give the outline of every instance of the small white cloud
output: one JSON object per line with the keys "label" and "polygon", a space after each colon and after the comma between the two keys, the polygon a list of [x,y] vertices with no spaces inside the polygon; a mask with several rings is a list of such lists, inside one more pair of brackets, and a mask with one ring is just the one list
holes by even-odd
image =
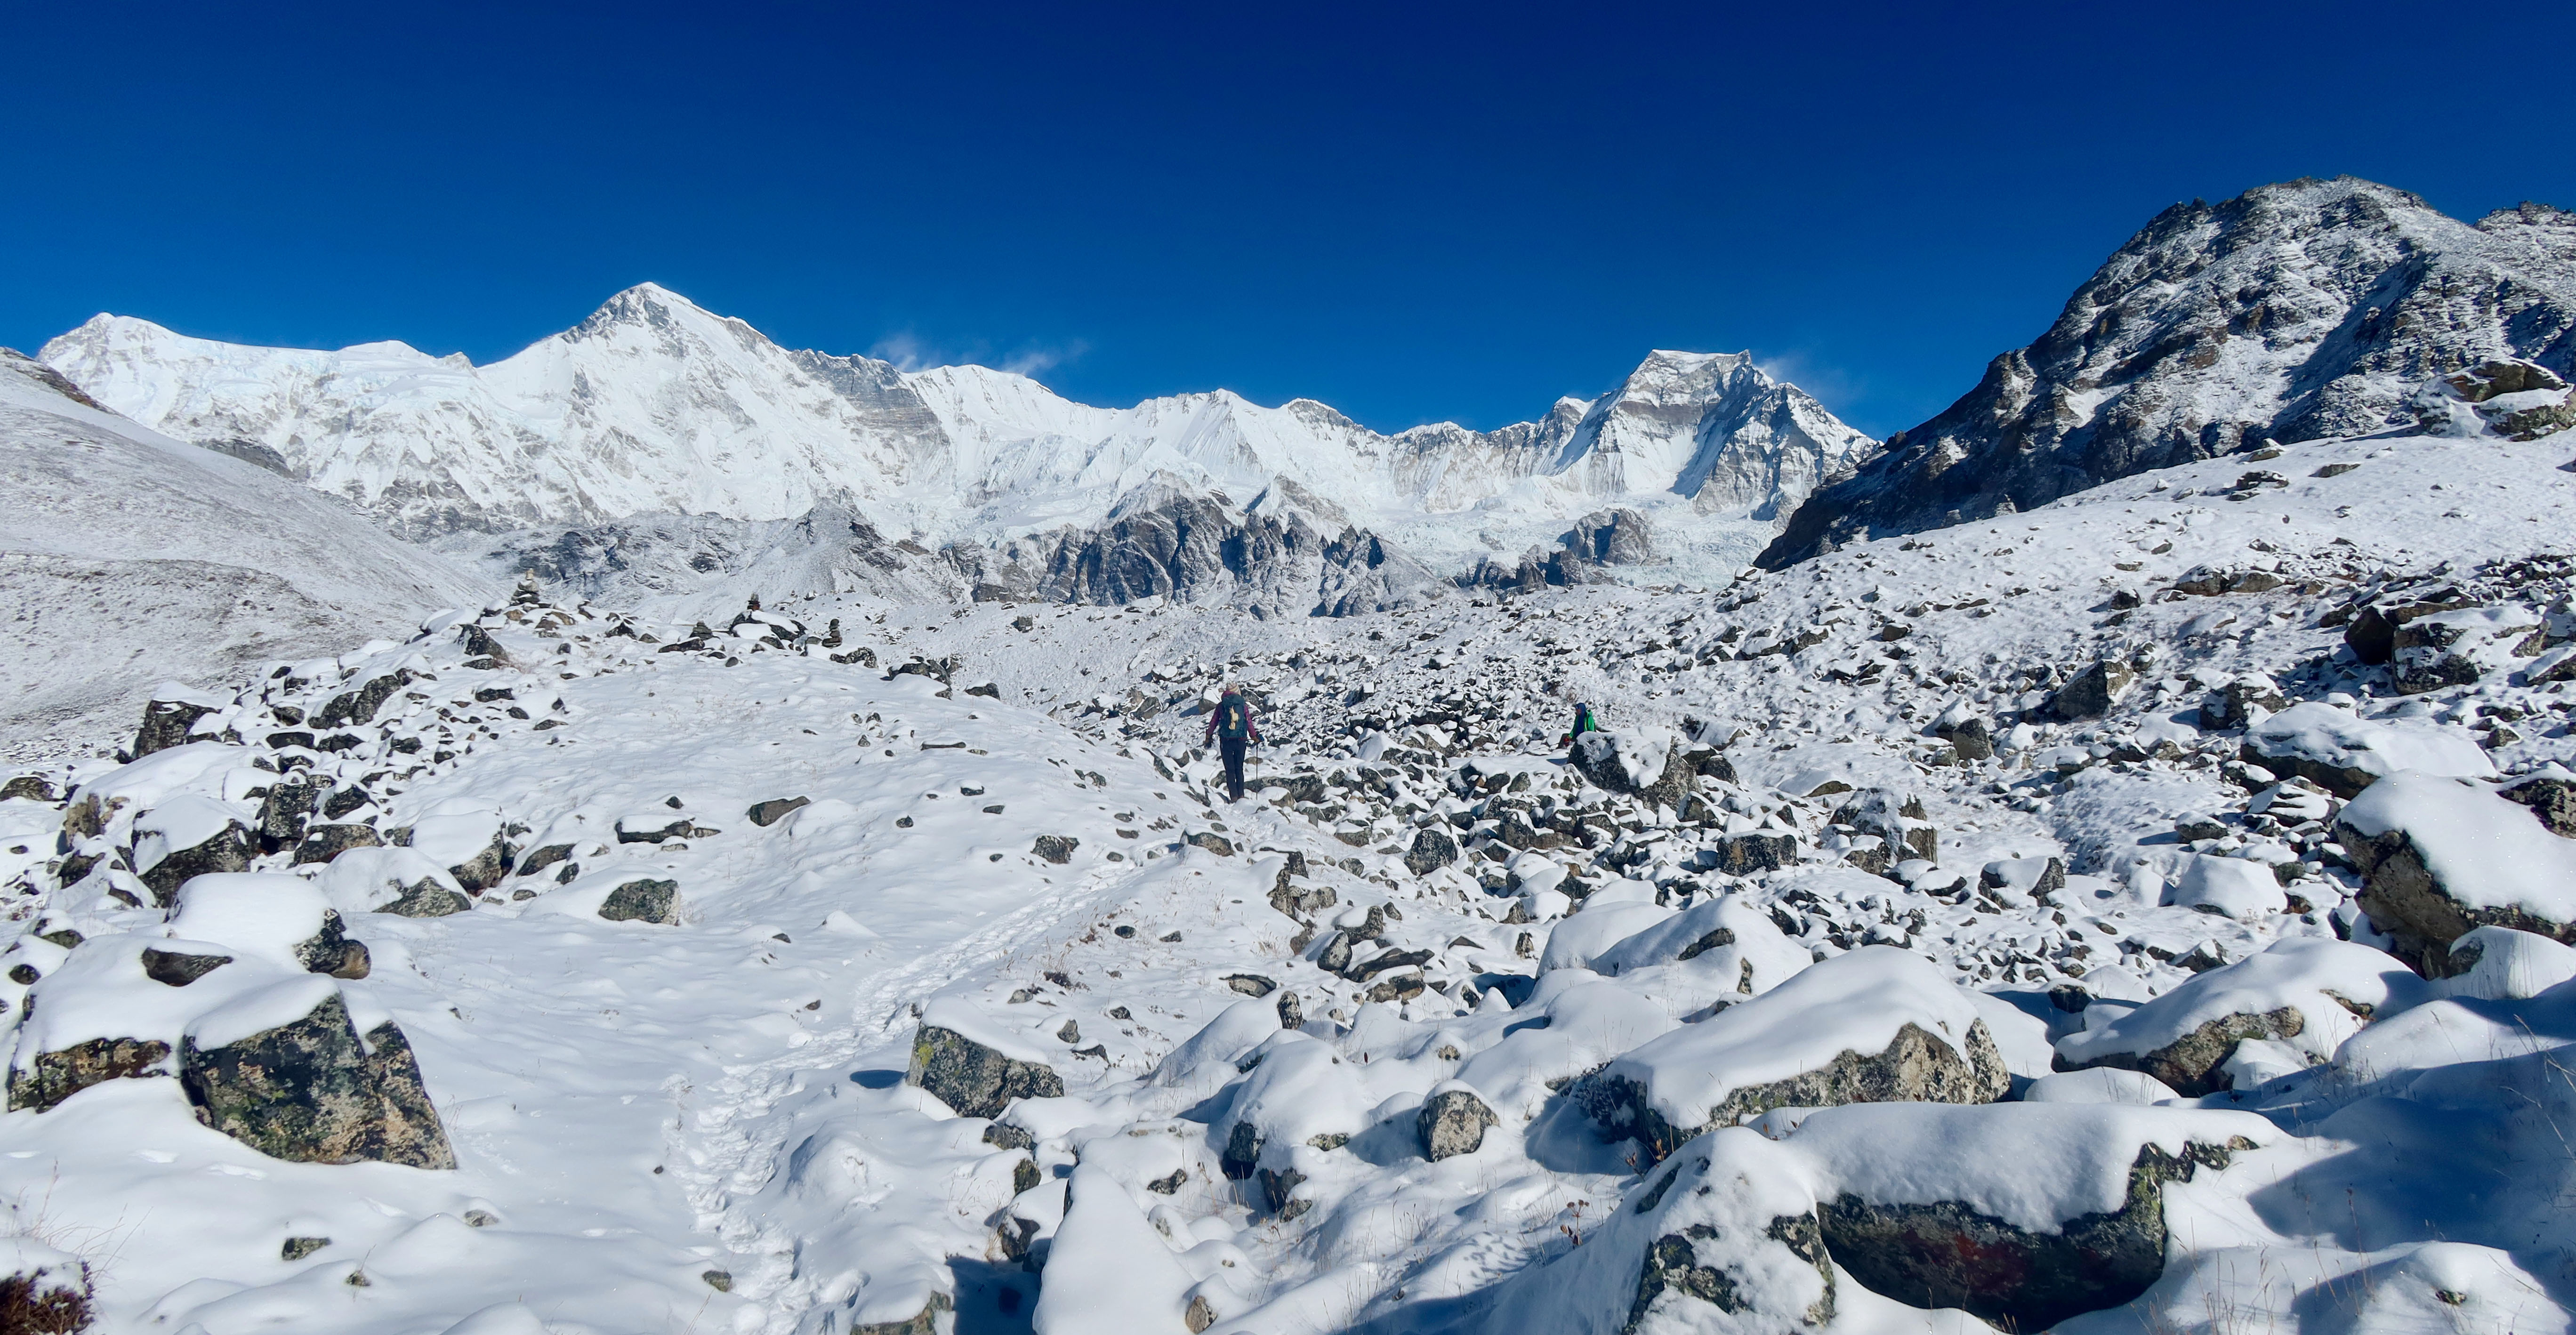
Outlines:
{"label": "small white cloud", "polygon": [[1079,339],[1061,344],[1025,344],[1005,358],[998,369],[1011,373],[1036,378],[1042,377],[1047,371],[1077,360],[1088,350],[1088,342]]}
{"label": "small white cloud", "polygon": [[1818,361],[1805,352],[1792,351],[1756,359],[1754,366],[1775,380],[1794,385],[1830,408],[1833,403],[1849,403],[1865,398],[1867,386],[1865,378]]}
{"label": "small white cloud", "polygon": [[1078,339],[1060,343],[1028,342],[997,358],[992,344],[978,340],[959,346],[937,344],[908,329],[890,333],[876,340],[867,355],[893,364],[899,371],[910,372],[938,366],[965,365],[989,366],[1005,372],[1038,378],[1051,370],[1077,360],[1089,350],[1088,342]]}
{"label": "small white cloud", "polygon": [[908,372],[949,363],[916,334],[908,330],[885,335],[868,349],[868,356],[893,364],[898,370]]}

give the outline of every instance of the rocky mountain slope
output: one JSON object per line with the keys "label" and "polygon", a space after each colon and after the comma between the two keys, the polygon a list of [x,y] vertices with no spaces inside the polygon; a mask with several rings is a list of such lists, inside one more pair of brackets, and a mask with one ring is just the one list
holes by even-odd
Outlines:
{"label": "rocky mountain slope", "polygon": [[0,469],[13,493],[0,518],[0,598],[14,649],[0,659],[0,737],[13,755],[91,741],[106,728],[121,732],[147,690],[168,678],[203,687],[233,682],[260,661],[340,653],[375,635],[406,634],[419,617],[439,607],[479,602],[493,587],[470,567],[394,539],[350,507],[231,458],[169,440],[98,406],[52,370],[13,351],[0,350]]}
{"label": "rocky mountain slope", "polygon": [[2076,292],[2051,328],[2030,346],[1997,356],[1976,388],[1931,421],[1895,436],[1853,476],[1811,496],[1759,560],[1776,569],[1864,535],[1902,534],[2028,508],[2111,479],[2261,445],[2412,427],[2410,396],[2427,378],[2496,357],[2527,358],[2563,375],[2576,371],[2576,215],[2532,203],[2463,225],[2405,192],[2344,176],[2267,186],[2214,206],[2196,201],[2160,213]]}
{"label": "rocky mountain slope", "polygon": [[[715,615],[551,600],[538,586],[331,659],[255,665],[227,690],[160,702],[138,720],[133,761],[51,759],[0,784],[0,877],[17,905],[0,977],[9,1060],[0,1193],[18,1212],[7,1275],[102,1330],[537,1335],[700,1329],[749,1335],[1889,1332],[2564,1332],[2572,1308],[2568,1057],[2576,1022],[2576,570],[2562,544],[2576,491],[2565,434],[2517,440],[2482,412],[2544,373],[2521,363],[2439,391],[2447,435],[2323,439],[2145,472],[2038,508],[1691,590],[1551,583],[1342,618],[1268,617],[1207,603],[1027,606],[812,592]],[[1266,735],[1245,803],[1225,804],[1201,728],[1222,682],[1251,691]],[[1564,745],[1572,695],[1607,726]]]}
{"label": "rocky mountain slope", "polygon": [[109,406],[166,433],[238,455],[361,506],[407,536],[587,526],[667,514],[766,523],[799,519],[818,504],[843,508],[890,537],[985,545],[1065,530],[1087,535],[1150,489],[1250,499],[1286,480],[1446,572],[1556,544],[1571,519],[1612,505],[1644,509],[1671,538],[1669,557],[1732,568],[1818,483],[1871,443],[1794,387],[1774,381],[1743,355],[1656,352],[1607,396],[1559,402],[1543,420],[1480,433],[1444,424],[1382,436],[1308,399],[1265,408],[1227,392],[1184,394],[1117,411],[1070,403],[1027,378],[965,365],[906,374],[881,361],[787,349],[650,283],[618,294],[580,325],[484,368],[385,342],[326,352],[241,347],[179,336],[142,320],[104,315],[48,344],[42,358]]}

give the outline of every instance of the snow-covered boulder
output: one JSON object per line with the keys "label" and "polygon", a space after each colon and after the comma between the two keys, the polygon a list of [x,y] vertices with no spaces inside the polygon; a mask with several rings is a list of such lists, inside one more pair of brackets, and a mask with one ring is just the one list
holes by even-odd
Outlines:
{"label": "snow-covered boulder", "polygon": [[1884,788],[1863,788],[1846,797],[1829,818],[1833,825],[1852,827],[1857,833],[1880,837],[1890,865],[1913,858],[1937,863],[1939,831],[1926,817],[1926,810],[1920,797]]}
{"label": "snow-covered boulder", "polygon": [[1233,1003],[1160,1061],[1146,1081],[1152,1087],[1182,1090],[1200,1098],[1211,1094],[1237,1077],[1239,1061],[1284,1027],[1271,1004],[1249,999]]}
{"label": "snow-covered boulder", "polygon": [[2251,1040],[2281,1043],[2312,1064],[2322,1062],[2383,1007],[2408,1005],[2422,996],[2421,985],[2397,959],[2367,946],[2322,938],[2290,938],[2237,963],[2203,973],[2105,1025],[2059,1039],[2056,1064],[2062,1070],[2110,1067],[2146,1073],[2183,1096],[2195,1097],[2235,1087],[2236,1077],[2230,1067],[2241,1043]]}
{"label": "snow-covered boulder", "polygon": [[349,849],[382,846],[382,837],[374,827],[361,823],[315,823],[307,826],[301,839],[296,846],[292,861],[295,865],[328,864]]}
{"label": "snow-covered boulder", "polygon": [[1043,1287],[1032,1318],[1036,1335],[1182,1335],[1192,1277],[1116,1178],[1097,1166],[1077,1166],[1067,1187],[1070,1204],[1048,1254],[1048,1283]]}
{"label": "snow-covered boulder", "polygon": [[2105,660],[2098,661],[2076,674],[2050,696],[2044,707],[2045,716],[2064,722],[2075,722],[2099,718],[2105,715],[2123,698],[2136,679],[2136,674],[2126,664]]}
{"label": "snow-covered boulder", "polygon": [[2565,942],[2576,941],[2576,842],[2550,833],[2527,808],[2480,787],[2429,774],[2403,773],[2384,780],[2346,806],[2336,825],[2338,840],[2366,878],[2359,902],[2379,930],[2396,938],[2398,953],[2430,978],[2455,971],[2447,956],[2452,943],[2476,926],[2508,927]]}
{"label": "snow-covered boulder", "polygon": [[190,730],[199,719],[225,709],[232,702],[226,697],[188,687],[178,682],[164,682],[154,688],[146,705],[142,722],[130,753],[136,759],[188,743]]}
{"label": "snow-covered boulder", "polygon": [[2542,616],[2526,608],[2508,605],[2437,612],[2417,617],[2397,626],[2392,635],[2392,685],[2399,694],[2416,694],[2491,679],[2501,679],[2518,663],[2536,656],[2543,649]]}
{"label": "snow-covered boulder", "polygon": [[451,799],[436,804],[413,822],[410,846],[450,873],[460,887],[470,894],[479,894],[495,886],[514,866],[515,856],[503,818],[489,806],[468,800]]}
{"label": "snow-covered boulder", "polygon": [[1494,1335],[1541,1331],[1573,1335],[1691,1335],[1718,1330],[1743,1335],[1783,1335],[1825,1327],[1836,1312],[1836,1273],[1820,1232],[1812,1188],[1780,1148],[1749,1129],[1725,1127],[1679,1145],[1665,1165],[1641,1179],[1577,1248],[1507,1280],[1481,1329]]}
{"label": "snow-covered boulder", "polygon": [[2055,857],[2018,857],[1990,861],[1980,870],[1979,887],[1990,892],[2007,904],[2020,905],[2044,901],[2048,895],[2064,890],[2066,886],[2066,873],[2063,861]]}
{"label": "snow-covered boulder", "polygon": [[2576,777],[2559,765],[2552,764],[2538,773],[2501,785],[2497,790],[2500,796],[2528,808],[2544,827],[2561,837],[2576,838]]}
{"label": "snow-covered boulder", "polygon": [[1737,895],[1723,895],[1671,916],[1625,938],[1592,957],[1589,967],[1609,977],[1656,967],[1691,964],[1745,998],[1767,991],[1807,968],[1812,961],[1809,951],[1786,938],[1772,918]]}
{"label": "snow-covered boulder", "polygon": [[1258,1176],[1273,1211],[1291,1219],[1304,1208],[1292,1192],[1308,1175],[1296,1165],[1300,1151],[1329,1152],[1366,1128],[1375,1102],[1352,1067],[1333,1045],[1303,1033],[1282,1030],[1245,1059],[1254,1063],[1246,1079],[1235,1087],[1227,1114],[1211,1128],[1226,1176],[1240,1181]]}
{"label": "snow-covered boulder", "polygon": [[2206,855],[2187,855],[2188,859],[2165,893],[2164,903],[2242,922],[2257,922],[2287,910],[2287,897],[2269,866],[2245,859]]}
{"label": "snow-covered boulder", "polygon": [[990,1022],[963,1002],[941,997],[927,1008],[914,1038],[905,1083],[919,1087],[964,1117],[998,1118],[1016,1098],[1056,1098],[1064,1093],[1062,1079],[1047,1063],[1043,1052]]}
{"label": "snow-covered boulder", "polygon": [[351,690],[332,697],[309,721],[317,729],[371,723],[377,712],[396,692],[413,680],[413,674],[407,669],[398,669],[370,678]]}
{"label": "snow-covered boulder", "polygon": [[2168,1246],[2162,1187],[2229,1164],[2232,1154],[2279,1138],[2269,1121],[2252,1114],[2097,1103],[2011,1103],[1977,1106],[1883,1104],[1824,1109],[1802,1117],[1785,1142],[1808,1169],[1826,1249],[1845,1274],[1874,1292],[1917,1306],[1960,1308],[2005,1329],[2043,1330],[2080,1313],[2118,1306],[2137,1298],[2161,1277]]}
{"label": "snow-covered boulder", "polygon": [[135,864],[142,881],[152,889],[157,903],[166,907],[182,884],[192,877],[210,873],[244,872],[254,851],[251,832],[231,806],[209,797],[183,793],[172,797],[134,818]]}
{"label": "snow-covered boulder", "polygon": [[2442,996],[2493,1001],[2511,1001],[2531,998],[2576,977],[2576,948],[2544,936],[2503,927],[2481,926],[2451,942],[2447,960],[2453,972],[2435,986]]}
{"label": "snow-covered boulder", "polygon": [[361,1025],[325,965],[346,961],[349,947],[319,892],[296,878],[245,874],[196,878],[183,888],[169,937],[121,934],[81,942],[35,985],[9,1076],[11,1107],[44,1110],[108,1080],[176,1076],[200,1122],[276,1158],[310,1162],[384,1161],[422,1167],[453,1167],[454,1160],[403,1033],[391,1017],[362,1002]]}
{"label": "snow-covered boulder", "polygon": [[456,1167],[454,1156],[405,1037],[389,1017],[360,1035],[337,986],[318,978],[271,985],[195,1019],[181,1043],[180,1080],[201,1123],[277,1159],[334,1164],[376,1160],[434,1170]]}
{"label": "snow-covered boulder", "polygon": [[2011,1077],[1974,1003],[1932,964],[1906,951],[1884,946],[1858,949],[1811,967],[1766,993],[1636,1047],[1578,1085],[1576,1094],[1585,1111],[1607,1131],[1635,1139],[1657,1160],[1703,1130],[1778,1107],[1890,1101],[1990,1102],[2006,1094]]}
{"label": "snow-covered boulder", "polygon": [[2024,1089],[2020,1100],[2027,1103],[2104,1103],[2149,1106],[2181,1097],[2154,1077],[2141,1072],[2113,1067],[2098,1067],[2041,1076]]}
{"label": "snow-covered boulder", "polygon": [[2431,378],[2410,398],[2419,429],[2426,434],[2465,438],[2500,436],[2515,441],[2530,441],[2576,425],[2576,407],[2567,381],[2545,366],[2522,358],[2491,358],[2467,369]]}
{"label": "snow-covered boulder", "polygon": [[1435,1088],[1425,1100],[1417,1115],[1417,1136],[1424,1159],[1435,1162],[1459,1155],[1474,1153],[1481,1145],[1486,1131],[1500,1121],[1471,1086],[1451,1080]]}
{"label": "snow-covered boulder", "polygon": [[1594,902],[1562,920],[1549,934],[1540,958],[1541,971],[1593,967],[1599,958],[1675,917],[1673,910],[1649,902]]}
{"label": "snow-covered boulder", "polygon": [[1634,796],[1659,805],[1670,806],[1693,787],[1697,768],[1673,735],[1655,730],[1629,731],[1594,731],[1578,737],[1570,758],[1573,766],[1590,783],[1611,793]]}
{"label": "snow-covered boulder", "polygon": [[1513,1018],[1497,1042],[1464,1058],[1455,1076],[1479,1091],[1499,1113],[1525,1120],[1538,1114],[1558,1090],[1644,1041],[1679,1027],[1665,1005],[1620,981],[1605,980],[1581,968],[1543,973],[1527,999],[1509,1011]]}
{"label": "snow-covered boulder", "polygon": [[2417,720],[2365,720],[2344,709],[2322,702],[2307,702],[2287,708],[2248,730],[2242,749],[2243,760],[2278,775],[2303,777],[2348,800],[2381,778],[2405,769],[2448,776],[2487,777],[2495,772],[2484,751],[2466,731]]}
{"label": "snow-covered boulder", "polygon": [[167,928],[174,937],[219,944],[230,951],[263,958],[281,966],[353,979],[365,977],[371,968],[366,946],[346,938],[342,919],[321,888],[299,877],[263,873],[213,874],[194,878],[181,888]]}
{"label": "snow-covered boulder", "polygon": [[1957,758],[1963,761],[1989,760],[1994,754],[1993,734],[1989,722],[1970,702],[1963,700],[1953,704],[1936,718],[1928,730],[1930,734],[1950,744]]}

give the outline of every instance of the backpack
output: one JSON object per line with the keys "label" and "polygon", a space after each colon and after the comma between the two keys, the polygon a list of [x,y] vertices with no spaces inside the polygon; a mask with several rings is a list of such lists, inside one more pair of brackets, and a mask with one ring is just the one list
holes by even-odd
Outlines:
{"label": "backpack", "polygon": [[1240,696],[1228,695],[1219,703],[1218,734],[1225,738],[1241,738],[1247,736],[1249,731],[1248,708]]}
{"label": "backpack", "polygon": [[1589,704],[1578,707],[1574,729],[1575,735],[1579,736],[1584,733],[1600,730],[1597,720]]}

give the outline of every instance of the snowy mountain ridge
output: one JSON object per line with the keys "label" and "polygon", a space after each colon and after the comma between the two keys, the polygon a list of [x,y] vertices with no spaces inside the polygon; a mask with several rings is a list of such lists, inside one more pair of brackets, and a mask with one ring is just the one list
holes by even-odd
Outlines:
{"label": "snowy mountain ridge", "polygon": [[2414,426],[2409,397],[2429,378],[2496,358],[2526,358],[2562,375],[2576,371],[2576,214],[2536,203],[2494,212],[2472,225],[2444,216],[2416,195],[2349,176],[2266,185],[2214,206],[2197,200],[2161,212],[2104,263],[2036,342],[1994,358],[1979,385],[1929,422],[1895,435],[1851,477],[1814,494],[1759,559],[1776,569],[1864,535],[1914,532],[2034,507],[2110,479],[2261,446]]}
{"label": "snowy mountain ridge", "polygon": [[464,564],[392,537],[351,508],[238,461],[172,441],[96,405],[44,365],[0,348],[0,472],[11,480],[12,502],[0,519],[0,617],[10,621],[15,652],[0,659],[0,744],[19,755],[126,726],[143,693],[165,678],[212,686],[281,656],[332,653],[373,636],[406,633],[427,612],[487,597],[494,587]]}
{"label": "snowy mountain ridge", "polygon": [[41,358],[110,406],[166,433],[240,455],[358,504],[411,538],[672,514],[762,522],[794,519],[819,503],[846,507],[887,533],[986,543],[1105,520],[1129,492],[1160,479],[1247,499],[1284,477],[1438,564],[1459,567],[1553,539],[1570,519],[1612,504],[1644,508],[1684,539],[1739,563],[1815,485],[1873,445],[1801,391],[1771,379],[1745,354],[1653,353],[1611,394],[1559,403],[1542,419],[1483,433],[1445,423],[1382,435],[1311,399],[1265,408],[1224,390],[1165,396],[1121,410],[1071,403],[1028,377],[967,365],[904,373],[882,360],[782,349],[752,329],[649,282],[618,294],[580,324],[488,367],[382,342],[329,352],[245,347],[180,336],[142,319],[103,315],[46,345]]}

